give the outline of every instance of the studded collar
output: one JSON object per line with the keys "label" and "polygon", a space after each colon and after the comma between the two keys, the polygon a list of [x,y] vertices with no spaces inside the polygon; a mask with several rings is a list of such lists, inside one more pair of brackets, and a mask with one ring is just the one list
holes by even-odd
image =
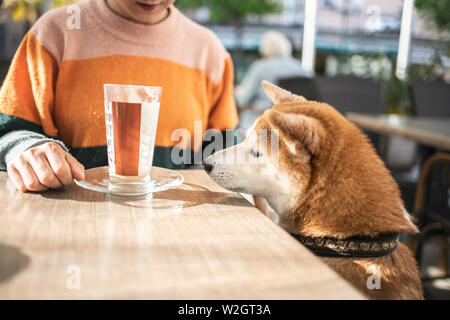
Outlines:
{"label": "studded collar", "polygon": [[356,236],[340,239],[329,237],[307,237],[292,233],[290,234],[318,256],[323,257],[359,258],[373,258],[385,256],[391,254],[397,247],[399,238],[399,234],[381,234],[375,237],[361,236]]}

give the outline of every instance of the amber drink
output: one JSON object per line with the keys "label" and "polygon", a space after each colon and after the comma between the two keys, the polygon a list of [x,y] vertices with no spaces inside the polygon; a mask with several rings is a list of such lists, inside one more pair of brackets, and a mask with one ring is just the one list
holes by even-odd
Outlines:
{"label": "amber drink", "polygon": [[119,188],[124,190],[137,191],[147,188],[151,188],[151,182],[150,173],[152,165],[158,118],[161,93],[162,88],[158,87],[104,84],[105,96],[105,111],[108,163],[111,188]]}

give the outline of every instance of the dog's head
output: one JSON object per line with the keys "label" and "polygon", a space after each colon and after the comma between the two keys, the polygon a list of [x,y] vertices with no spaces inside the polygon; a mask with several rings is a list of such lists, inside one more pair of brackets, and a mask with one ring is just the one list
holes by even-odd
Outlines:
{"label": "dog's head", "polygon": [[[304,191],[310,178],[311,170],[311,155],[319,150],[319,124],[314,119],[305,116],[286,113],[274,107],[263,114],[248,131],[246,138],[243,142],[235,146],[218,152],[204,160],[204,168],[215,181],[225,188],[235,191],[259,195],[269,200],[273,207],[278,211],[286,211],[293,205],[297,197]],[[300,104],[306,100],[302,97],[291,93],[265,81],[262,86],[270,99],[275,103],[286,103],[293,106],[296,102]],[[296,166],[295,175],[291,169],[292,165]]]}
{"label": "dog's head", "polygon": [[267,82],[263,82],[263,88],[275,106],[258,118],[242,143],[218,152],[204,160],[204,167],[213,180],[225,188],[236,191],[258,195],[266,198],[271,205],[292,228],[309,227],[323,230],[324,226],[341,226],[332,233],[354,234],[355,229],[367,234],[385,231],[386,223],[390,222],[401,231],[416,232],[415,227],[405,212],[398,188],[368,139],[360,130],[329,105],[307,100]]}

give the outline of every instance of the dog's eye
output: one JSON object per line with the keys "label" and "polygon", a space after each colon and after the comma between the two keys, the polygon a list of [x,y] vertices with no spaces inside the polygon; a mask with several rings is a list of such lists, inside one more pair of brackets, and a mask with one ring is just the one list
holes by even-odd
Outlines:
{"label": "dog's eye", "polygon": [[258,158],[262,156],[262,155],[263,154],[258,151],[252,148],[250,151],[250,155],[254,157]]}

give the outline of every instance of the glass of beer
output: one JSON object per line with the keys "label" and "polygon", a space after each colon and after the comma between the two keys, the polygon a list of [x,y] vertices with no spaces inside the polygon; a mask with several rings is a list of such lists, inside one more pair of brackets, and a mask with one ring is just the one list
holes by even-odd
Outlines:
{"label": "glass of beer", "polygon": [[148,191],[152,189],[152,181],[150,175],[152,165],[162,87],[157,87],[126,85],[104,84],[105,111],[109,180],[109,190],[115,192],[132,193]]}

